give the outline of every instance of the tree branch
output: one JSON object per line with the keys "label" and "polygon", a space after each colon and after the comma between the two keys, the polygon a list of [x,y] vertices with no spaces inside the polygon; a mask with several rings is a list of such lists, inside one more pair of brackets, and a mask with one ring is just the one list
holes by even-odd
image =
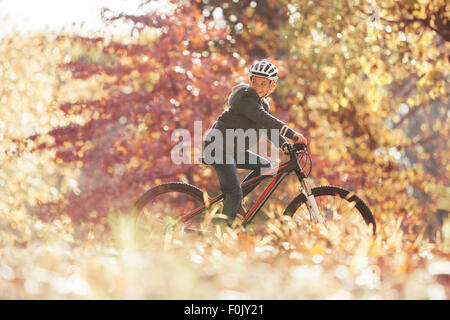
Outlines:
{"label": "tree branch", "polygon": [[[435,19],[435,25],[442,25],[443,30],[438,29],[432,26],[431,25],[431,17],[429,17],[422,19],[416,17],[412,18],[407,18],[401,17],[400,20],[390,20],[380,16],[376,17],[382,21],[391,24],[397,24],[404,23],[406,26],[412,23],[417,22],[421,23],[424,27],[428,28],[434,31],[439,35],[446,41],[450,41],[450,33],[446,23],[440,18],[441,10],[444,8],[440,8],[437,12],[434,13]],[[369,17],[374,17],[374,12],[369,13],[358,7],[355,7],[358,11]]]}
{"label": "tree branch", "polygon": [[421,105],[417,105],[412,108],[410,108],[408,112],[396,123],[394,124],[393,129],[395,129],[399,127],[405,120],[412,116],[416,114],[419,109],[424,106],[426,105],[422,104],[419,104]]}

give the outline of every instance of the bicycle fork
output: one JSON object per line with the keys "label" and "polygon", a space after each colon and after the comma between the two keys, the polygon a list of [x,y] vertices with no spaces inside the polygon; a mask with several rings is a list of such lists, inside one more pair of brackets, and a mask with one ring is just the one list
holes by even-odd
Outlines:
{"label": "bicycle fork", "polygon": [[306,203],[312,221],[316,223],[322,223],[324,220],[322,216],[321,215],[314,196],[312,193],[310,185],[306,177],[299,178],[301,186],[300,188],[300,192],[304,194],[307,200]]}

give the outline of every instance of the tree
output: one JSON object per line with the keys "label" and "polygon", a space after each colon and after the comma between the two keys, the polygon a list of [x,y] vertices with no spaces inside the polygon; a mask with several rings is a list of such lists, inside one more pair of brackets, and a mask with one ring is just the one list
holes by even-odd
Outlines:
{"label": "tree", "polygon": [[1,104],[0,115],[0,211],[5,214],[23,214],[26,208],[31,208],[50,201],[61,201],[64,193],[77,192],[77,172],[67,164],[54,161],[54,150],[44,149],[34,152],[21,146],[25,142],[31,149],[34,145],[26,138],[37,134],[42,135],[42,141],[51,141],[51,137],[44,135],[49,131],[58,126],[77,120],[69,117],[65,118],[63,113],[57,110],[58,104],[74,96],[78,97],[86,93],[86,88],[71,82],[68,74],[58,69],[58,61],[62,62],[65,58],[68,46],[56,44],[51,36],[47,36],[40,34],[33,34],[23,37],[16,33],[0,39],[0,100]]}
{"label": "tree", "polygon": [[[225,106],[225,99],[232,85],[244,79],[244,68],[256,58],[270,58],[280,66],[280,82],[272,103],[277,115],[310,137],[316,184],[335,184],[354,189],[367,199],[379,220],[402,217],[404,229],[418,232],[417,221],[437,212],[437,189],[443,189],[448,179],[447,164],[448,106],[448,17],[445,2],[436,0],[429,2],[384,2],[381,7],[365,1],[277,1],[276,2],[234,1],[173,2],[175,12],[168,15],[146,12],[139,17],[103,10],[107,24],[119,20],[131,21],[134,27],[129,37],[117,38],[60,35],[57,40],[58,45],[81,46],[84,53],[72,56],[61,67],[71,71],[74,80],[95,83],[90,98],[62,102],[59,107],[66,117],[83,119],[49,131],[47,135],[31,135],[36,150],[56,150],[56,161],[78,166],[82,170],[78,181],[80,194],[67,196],[64,202],[51,203],[41,210],[42,214],[68,212],[75,219],[101,221],[111,206],[124,208],[130,205],[138,194],[153,184],[169,180],[181,180],[197,184],[212,192],[218,188],[212,170],[195,165],[173,166],[170,161],[170,151],[177,142],[171,141],[171,132],[179,127],[193,132],[194,120],[203,120],[203,132],[209,127]],[[296,192],[293,187],[285,192]]]}
{"label": "tree", "polygon": [[[107,222],[104,218],[111,206],[127,210],[141,191],[151,185],[165,180],[182,179],[194,183],[202,177],[198,165],[171,166],[170,151],[178,141],[171,141],[171,132],[179,127],[193,132],[193,120],[203,120],[203,131],[207,130],[218,113],[223,110],[225,95],[231,85],[229,81],[230,69],[240,64],[238,59],[223,56],[215,50],[215,43],[227,38],[226,30],[216,28],[203,19],[199,10],[188,4],[176,8],[174,15],[163,17],[153,12],[138,17],[118,14],[105,19],[111,23],[119,19],[132,20],[140,29],[136,37],[111,40],[101,37],[94,38],[62,35],[56,39],[61,44],[82,45],[86,54],[68,61],[63,67],[71,71],[73,79],[94,81],[96,93],[95,98],[63,103],[59,106],[67,117],[82,117],[85,121],[61,126],[48,132],[54,141],[39,143],[42,135],[35,135],[29,138],[36,143],[35,150],[56,149],[56,162],[70,163],[81,168],[81,175],[78,180],[80,195],[68,194],[64,202],[49,203],[40,209],[40,215],[54,216],[66,211],[75,221]],[[112,13],[106,9],[103,13],[107,17]]]}
{"label": "tree", "polygon": [[[449,46],[447,5],[444,1],[416,2],[383,2],[381,7],[372,6],[370,2],[338,1],[285,1],[289,9],[289,24],[284,25],[284,33],[289,40],[282,43],[290,51],[288,74],[286,79],[284,96],[292,103],[292,114],[311,136],[315,153],[322,155],[324,163],[316,172],[319,176],[328,176],[328,182],[337,183],[350,177],[357,178],[348,180],[348,184],[363,188],[371,204],[377,212],[394,215],[403,214],[406,219],[419,214],[424,219],[437,210],[435,204],[437,197],[432,185],[445,185],[449,178],[445,163],[448,156],[448,119],[447,115],[449,67],[446,52]],[[289,89],[298,88],[297,93]]]}

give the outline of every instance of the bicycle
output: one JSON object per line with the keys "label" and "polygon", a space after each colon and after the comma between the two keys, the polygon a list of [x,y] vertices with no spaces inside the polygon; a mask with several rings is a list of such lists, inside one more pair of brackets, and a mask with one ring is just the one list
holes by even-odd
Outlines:
{"label": "bicycle", "polygon": [[[336,220],[337,222],[352,223],[358,229],[361,218],[367,226],[372,225],[372,234],[376,234],[376,224],[372,212],[363,200],[354,193],[337,186],[320,186],[312,188],[307,178],[312,171],[312,161],[305,145],[301,143],[289,144],[285,153],[289,155],[290,159],[279,166],[242,184],[242,189],[244,198],[250,193],[250,189],[273,176],[272,180],[248,211],[242,218],[242,226],[245,227],[250,224],[274,191],[287,176],[293,173],[297,175],[300,185],[300,192],[287,206],[283,214],[293,217],[297,213],[309,213],[309,220],[314,222],[327,224],[327,222]],[[220,202],[225,197],[222,193],[210,199],[200,188],[190,184],[178,182],[169,182],[152,187],[141,195],[132,207],[132,213],[138,218],[142,215],[147,215],[154,220],[175,213],[175,221],[179,221],[185,224],[188,230],[201,230],[197,228],[202,221],[201,217],[205,210]],[[326,203],[329,200],[339,200],[339,205]],[[304,169],[310,161],[310,167],[307,175]],[[356,214],[349,215],[348,210],[356,209]],[[345,211],[340,215],[341,208]],[[305,164],[301,165],[304,157]],[[358,219],[354,223],[352,219]],[[152,208],[147,208],[150,204]]]}

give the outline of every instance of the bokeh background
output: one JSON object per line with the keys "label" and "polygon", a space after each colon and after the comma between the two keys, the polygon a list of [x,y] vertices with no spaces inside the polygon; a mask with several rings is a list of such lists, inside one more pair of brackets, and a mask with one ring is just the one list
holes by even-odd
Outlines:
{"label": "bokeh background", "polygon": [[[318,0],[272,1],[144,1],[0,1],[0,297],[4,299],[92,298],[135,299],[236,299],[448,299],[450,290],[449,155],[449,100],[450,6],[443,0],[415,1]],[[359,235],[347,242],[314,226],[306,226],[292,220],[285,224],[279,214],[299,188],[295,179],[284,183],[258,222],[262,230],[254,234],[238,230],[212,235],[187,235],[178,227],[169,229],[139,250],[124,213],[142,192],[155,184],[168,181],[183,181],[199,186],[212,196],[219,191],[214,171],[199,164],[173,165],[170,156],[172,131],[183,127],[193,133],[194,121],[202,121],[205,132],[226,107],[227,96],[235,84],[247,81],[245,71],[256,59],[268,58],[280,68],[280,80],[271,100],[271,112],[307,137],[314,166],[310,177],[315,185],[333,184],[355,191],[371,207],[380,230],[375,238]]]}

